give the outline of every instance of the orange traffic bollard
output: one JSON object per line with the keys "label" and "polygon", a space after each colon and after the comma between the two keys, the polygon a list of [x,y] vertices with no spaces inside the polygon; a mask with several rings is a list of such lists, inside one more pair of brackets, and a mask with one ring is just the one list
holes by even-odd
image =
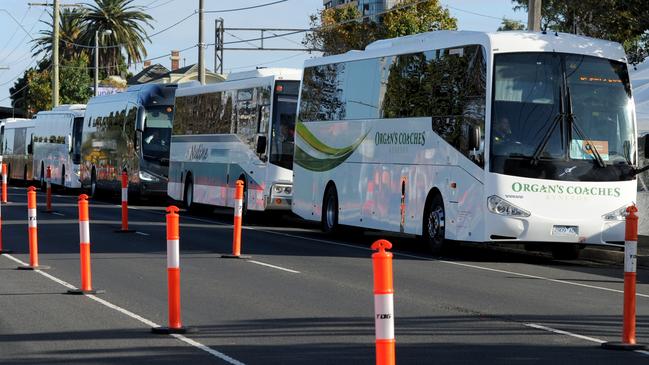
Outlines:
{"label": "orange traffic bollard", "polygon": [[637,209],[634,205],[627,208],[625,232],[624,267],[625,265],[624,283],[623,325],[622,342],[604,342],[601,346],[606,349],[623,350],[631,350],[646,349],[646,345],[636,344],[636,274],[637,254],[638,222]]}
{"label": "orange traffic bollard", "polygon": [[81,289],[76,289],[68,290],[68,294],[92,294],[103,293],[103,290],[92,290],[91,270],[90,247],[90,230],[89,221],[88,196],[85,194],[81,194],[78,201],[79,215],[80,250]]}
{"label": "orange traffic bollard", "polygon": [[392,248],[392,244],[386,240],[379,240],[374,242],[371,246],[372,250],[378,250],[378,252],[372,254],[374,279],[375,330],[376,344],[376,365],[395,365],[395,359],[394,312],[393,298],[394,290],[393,290],[392,253],[384,251]]}
{"label": "orange traffic bollard", "polygon": [[0,206],[0,255],[3,254],[13,253],[11,252],[13,251],[3,249],[2,240],[2,226],[1,207],[1,203]]}
{"label": "orange traffic bollard", "polygon": [[45,212],[52,212],[51,203],[52,203],[51,180],[51,168],[52,167],[48,166],[46,172],[46,208]]}
{"label": "orange traffic bollard", "polygon": [[8,202],[7,191],[7,165],[4,163],[2,163],[2,203],[6,203]]}
{"label": "orange traffic bollard", "polygon": [[128,225],[128,175],[126,171],[123,171],[121,177],[121,229],[114,232],[123,233],[132,233],[136,231],[132,230],[129,230]]}
{"label": "orange traffic bollard", "polygon": [[234,228],[233,236],[232,253],[231,255],[225,254],[220,257],[227,258],[250,258],[250,256],[241,256],[241,242],[242,224],[243,202],[243,198],[244,182],[238,179],[236,182],[235,196],[234,207]]}
{"label": "orange traffic bollard", "polygon": [[152,328],[152,332],[158,334],[183,333],[188,332],[188,328],[182,326],[181,317],[180,288],[179,243],[179,209],[175,206],[169,206],[167,209],[166,221],[167,243],[167,265],[168,287],[168,327],[158,327]]}
{"label": "orange traffic bollard", "polygon": [[29,266],[19,266],[18,269],[27,270],[35,270],[48,269],[49,267],[39,265],[38,256],[37,224],[36,199],[36,189],[33,185],[28,188],[28,232],[29,240],[30,262]]}

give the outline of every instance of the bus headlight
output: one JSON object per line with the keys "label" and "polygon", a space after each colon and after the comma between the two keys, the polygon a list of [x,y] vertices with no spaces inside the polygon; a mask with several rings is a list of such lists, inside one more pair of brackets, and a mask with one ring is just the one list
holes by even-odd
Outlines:
{"label": "bus headlight", "polygon": [[291,195],[292,191],[292,185],[286,184],[274,184],[272,188],[272,191],[273,195]]}
{"label": "bus headlight", "polygon": [[628,206],[626,205],[615,210],[605,214],[601,217],[605,220],[615,220],[622,221],[626,219],[627,214],[626,210]]}
{"label": "bus headlight", "polygon": [[488,207],[489,211],[493,213],[506,216],[521,217],[530,217],[530,212],[518,207],[511,203],[495,195],[493,195],[487,198]]}
{"label": "bus headlight", "polygon": [[141,171],[140,170],[139,175],[140,180],[148,182],[154,182],[159,180],[158,178],[153,175],[143,171]]}

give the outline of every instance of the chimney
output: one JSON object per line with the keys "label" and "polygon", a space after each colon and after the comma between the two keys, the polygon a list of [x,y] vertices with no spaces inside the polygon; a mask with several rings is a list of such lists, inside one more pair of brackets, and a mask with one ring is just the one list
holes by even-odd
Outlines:
{"label": "chimney", "polygon": [[177,50],[172,50],[170,59],[171,61],[171,71],[176,70],[180,68],[179,64],[180,60],[179,51]]}
{"label": "chimney", "polygon": [[144,63],[144,68],[146,68],[152,65],[150,64],[153,63],[149,60],[145,60]]}

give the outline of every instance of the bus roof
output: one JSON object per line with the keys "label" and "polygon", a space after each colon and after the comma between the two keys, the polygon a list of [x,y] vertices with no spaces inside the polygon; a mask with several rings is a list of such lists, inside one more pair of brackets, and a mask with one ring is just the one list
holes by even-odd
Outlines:
{"label": "bus roof", "polygon": [[495,53],[528,52],[552,52],[582,54],[626,62],[626,56],[623,48],[619,43],[566,33],[514,31],[493,32],[459,31],[434,31],[407,36],[376,41],[368,45],[364,51],[353,50],[344,54],[306,60],[304,67],[400,54],[406,54],[429,50],[475,44],[483,45],[488,51]]}
{"label": "bus roof", "polygon": [[86,109],[86,104],[64,104],[66,105],[61,105],[52,109],[52,110],[38,112],[34,118],[36,118],[40,115],[68,115],[72,114],[76,117],[83,117]]}
{"label": "bus roof", "polygon": [[25,127],[32,127],[36,124],[35,123],[34,119],[18,118],[8,118],[3,120],[5,123],[5,129],[9,129]]}
{"label": "bus roof", "polygon": [[255,70],[242,72],[234,74],[230,74],[226,80],[222,82],[204,85],[193,83],[189,85],[181,87],[176,91],[176,96],[184,96],[215,92],[242,88],[246,88],[269,84],[276,80],[284,80],[301,81],[302,69],[280,68],[265,68]]}
{"label": "bus roof", "polygon": [[96,96],[92,98],[88,101],[88,109],[94,104],[111,103],[120,103],[133,102],[137,104],[148,104],[153,99],[155,103],[158,99],[163,100],[168,98],[170,93],[171,93],[172,98],[177,86],[176,84],[143,84],[130,86],[126,91],[113,94]]}

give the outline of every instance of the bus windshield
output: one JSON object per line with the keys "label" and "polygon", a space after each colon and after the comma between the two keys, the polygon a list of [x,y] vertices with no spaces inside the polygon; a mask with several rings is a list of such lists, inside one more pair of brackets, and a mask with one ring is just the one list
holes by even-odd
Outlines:
{"label": "bus windshield", "polygon": [[148,160],[161,162],[168,161],[170,148],[171,131],[173,116],[173,107],[169,106],[153,106],[146,109],[146,113],[142,137],[143,153],[144,158]]}
{"label": "bus windshield", "polygon": [[297,107],[297,98],[299,86],[299,81],[283,81],[276,84],[273,110],[271,143],[270,156],[269,162],[288,169],[292,169],[293,163],[294,139],[295,123]]}
{"label": "bus windshield", "polygon": [[635,145],[631,93],[626,65],[620,62],[582,55],[547,53],[517,53],[495,55],[494,86],[490,151],[491,171],[510,175],[563,180],[606,181],[631,178],[629,172],[635,160]]}

